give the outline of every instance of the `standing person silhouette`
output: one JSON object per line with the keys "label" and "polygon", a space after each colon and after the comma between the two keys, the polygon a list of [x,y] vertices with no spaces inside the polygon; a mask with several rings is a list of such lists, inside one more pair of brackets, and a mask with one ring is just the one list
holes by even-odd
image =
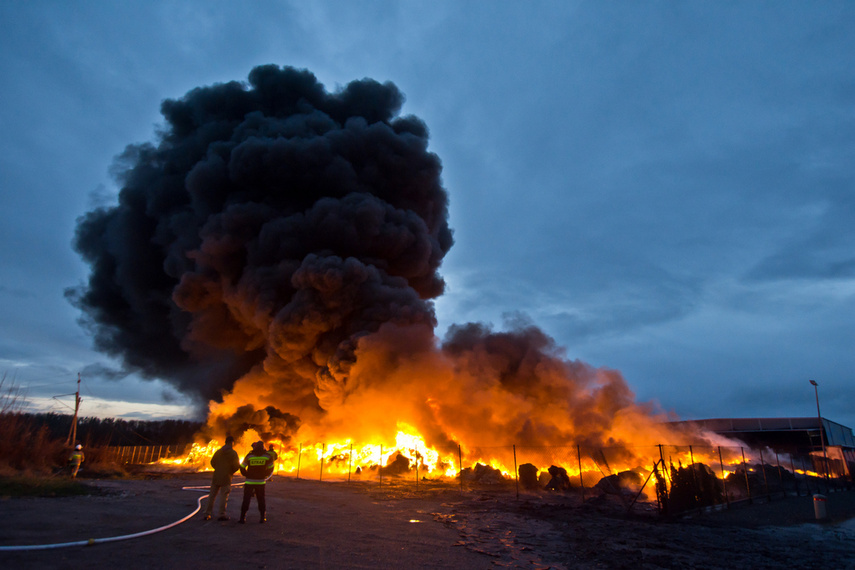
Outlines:
{"label": "standing person silhouette", "polygon": [[240,462],[238,454],[233,448],[234,438],[231,436],[227,436],[223,447],[217,450],[209,461],[214,470],[210,490],[209,498],[204,519],[210,521],[216,497],[220,497],[218,513],[218,520],[223,521],[229,520],[226,509],[231,486],[232,475],[240,469]]}
{"label": "standing person silhouette", "polygon": [[245,476],[244,492],[239,523],[246,523],[245,518],[253,495],[255,495],[260,513],[260,523],[266,523],[266,515],[265,487],[267,478],[273,473],[274,461],[264,448],[263,442],[259,441],[252,444],[252,449],[245,457],[240,467],[241,474]]}

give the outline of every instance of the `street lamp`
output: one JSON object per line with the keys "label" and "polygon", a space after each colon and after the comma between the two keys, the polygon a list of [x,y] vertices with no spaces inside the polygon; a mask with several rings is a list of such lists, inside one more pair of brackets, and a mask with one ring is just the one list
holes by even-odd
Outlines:
{"label": "street lamp", "polygon": [[809,380],[810,384],[814,386],[815,390],[817,408],[817,412],[822,445],[824,458],[824,472],[827,484],[828,482],[828,460],[823,427],[818,395],[818,383],[814,380]]}

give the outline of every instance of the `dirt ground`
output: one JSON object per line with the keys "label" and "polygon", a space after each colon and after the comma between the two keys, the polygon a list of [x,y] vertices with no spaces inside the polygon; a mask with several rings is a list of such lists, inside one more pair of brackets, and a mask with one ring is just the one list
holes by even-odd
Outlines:
{"label": "dirt ground", "polygon": [[[158,533],[125,540],[42,550],[0,551],[0,568],[99,568],[118,565],[125,568],[318,568],[322,569],[403,568],[603,568],[616,569],[699,568],[855,568],[855,490],[828,494],[828,521],[815,522],[812,497],[794,497],[678,519],[662,519],[643,507],[635,507],[629,516],[624,505],[610,496],[581,503],[580,497],[545,493],[520,495],[508,491],[462,490],[455,486],[423,483],[337,483],[276,477],[268,486],[268,523],[259,524],[254,502],[245,525],[237,524],[242,488],[235,488],[229,502],[230,522],[204,521],[201,512],[183,523]],[[192,513],[204,491],[186,490],[181,487],[208,485],[210,475],[192,474],[145,479],[89,481],[100,493],[82,497],[1,499],[0,504],[0,546],[51,544],[133,534],[168,525]]]}

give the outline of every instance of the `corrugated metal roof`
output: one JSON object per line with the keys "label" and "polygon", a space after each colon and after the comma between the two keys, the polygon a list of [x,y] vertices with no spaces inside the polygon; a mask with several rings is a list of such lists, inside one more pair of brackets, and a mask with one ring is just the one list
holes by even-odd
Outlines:
{"label": "corrugated metal roof", "polygon": [[[817,430],[819,426],[818,417],[780,417],[778,418],[720,418],[697,420],[691,420],[671,423],[692,423],[697,424],[708,430],[721,434],[762,432],[777,431],[810,431]],[[822,423],[826,437],[826,444],[832,446],[855,447],[855,438],[851,428],[822,417]]]}

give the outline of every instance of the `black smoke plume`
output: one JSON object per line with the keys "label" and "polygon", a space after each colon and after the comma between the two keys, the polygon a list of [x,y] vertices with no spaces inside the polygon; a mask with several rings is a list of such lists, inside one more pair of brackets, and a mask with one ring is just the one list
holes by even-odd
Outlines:
{"label": "black smoke plume", "polygon": [[443,292],[444,282],[436,271],[454,241],[448,225],[448,196],[440,181],[441,160],[429,150],[426,124],[414,116],[399,116],[404,97],[394,84],[365,79],[329,94],[310,71],[270,65],[253,68],[246,83],[232,82],[194,89],[180,99],[163,101],[161,109],[165,122],[156,143],[128,146],[113,168],[121,187],[117,205],[89,212],[78,221],[74,247],[91,267],[88,283],[65,292],[93,333],[97,349],[121,358],[128,369],[173,383],[178,389],[201,400],[215,399],[256,366],[285,378],[308,406],[314,404],[314,385],[344,383],[358,339],[386,323],[435,325],[432,300]]}
{"label": "black smoke plume", "polygon": [[495,332],[487,325],[471,324],[453,326],[442,346],[436,338],[433,301],[445,288],[437,270],[453,242],[448,223],[448,196],[440,181],[441,161],[428,150],[428,129],[419,118],[399,115],[404,97],[393,84],[364,79],[329,94],[309,71],[265,65],[252,70],[246,84],[235,82],[194,89],[181,98],[161,104],[165,122],[156,143],[130,146],[116,161],[115,172],[121,187],[117,205],[89,212],[79,220],[74,247],[92,267],[88,282],[67,292],[93,334],[98,349],[121,358],[126,369],[170,382],[180,391],[208,404],[208,428],[212,437],[253,431],[267,439],[313,441],[384,441],[404,423],[416,429],[430,445],[459,452],[461,438],[496,447],[507,443],[613,445],[647,436],[651,444],[657,429],[649,407],[637,406],[620,373],[568,360],[550,337],[528,322],[517,322],[509,332]]}

